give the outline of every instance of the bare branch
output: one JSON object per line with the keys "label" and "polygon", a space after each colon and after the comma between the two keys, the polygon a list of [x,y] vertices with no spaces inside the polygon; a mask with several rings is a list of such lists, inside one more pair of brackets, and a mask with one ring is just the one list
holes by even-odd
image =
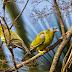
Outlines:
{"label": "bare branch", "polygon": [[70,64],[72,60],[72,50],[70,54],[70,55],[64,67],[62,72],[66,72],[65,71],[68,67]]}
{"label": "bare branch", "polygon": [[[17,68],[23,67],[23,66],[27,65],[27,64],[41,56],[41,54],[39,52],[38,54],[31,58],[17,65]],[[62,47],[63,44],[63,49],[69,40],[71,36],[72,32],[71,33],[72,29],[72,26],[71,29],[66,33],[67,35],[68,40],[67,38],[67,40],[62,42],[59,48]],[[43,50],[44,54],[53,49],[62,41],[63,37],[61,37],[56,43],[44,51]],[[13,68],[10,68],[4,71],[6,71],[6,72],[10,71],[14,71],[15,69],[15,67],[11,67]],[[64,45],[64,43],[65,43],[65,44]]]}
{"label": "bare branch", "polygon": [[14,24],[17,20],[22,14],[26,7],[29,1],[30,0],[27,0],[27,1],[21,13],[16,17],[12,23],[11,28],[10,26],[10,30]]}
{"label": "bare branch", "polygon": [[58,15],[61,27],[62,34],[64,37],[65,34],[64,23],[62,19],[60,9],[59,11],[59,6],[57,4],[56,0],[52,0],[54,1],[54,6],[55,6],[57,11],[57,15]]}
{"label": "bare branch", "polygon": [[63,50],[70,39],[72,34],[72,25],[71,27],[68,34],[66,35],[67,39],[65,40],[63,40],[63,41],[59,46],[54,57],[50,70],[50,72],[54,72],[56,68],[58,61]]}
{"label": "bare branch", "polygon": [[2,42],[0,45],[0,49],[2,47],[3,41]]}
{"label": "bare branch", "polygon": [[6,0],[3,0],[3,4],[4,16],[5,18],[5,10]]}
{"label": "bare branch", "polygon": [[72,46],[72,42],[71,44],[63,60],[63,62],[61,72],[63,72],[63,69],[65,65],[67,58]]}
{"label": "bare branch", "polygon": [[14,65],[16,71],[18,71],[18,70],[16,66],[15,57],[14,59],[13,48],[12,49],[10,48],[9,47],[10,53],[11,51],[12,58]]}
{"label": "bare branch", "polygon": [[3,34],[5,39],[5,43],[7,44],[6,36],[4,32],[4,29],[0,20],[0,26],[1,24]]}
{"label": "bare branch", "polygon": [[[10,33],[10,28],[8,26],[4,18],[5,18],[0,16],[2,20],[3,20],[7,28],[9,33],[9,44],[7,44],[7,42],[6,43],[7,45],[8,46],[10,44],[10,39],[11,39],[11,33]],[[5,37],[5,41],[6,41],[6,37]],[[3,28],[3,27],[2,27]],[[4,29],[3,29],[4,30]]]}

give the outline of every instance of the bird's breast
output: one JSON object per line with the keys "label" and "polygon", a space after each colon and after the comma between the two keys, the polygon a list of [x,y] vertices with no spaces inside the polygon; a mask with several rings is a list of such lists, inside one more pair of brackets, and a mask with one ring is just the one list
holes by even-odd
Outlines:
{"label": "bird's breast", "polygon": [[38,49],[35,50],[39,51],[37,50],[43,50],[44,49],[52,43],[54,37],[54,33],[51,32],[50,34],[49,32],[45,34],[45,40],[43,44],[36,48]]}
{"label": "bird's breast", "polygon": [[45,40],[44,44],[48,45],[47,46],[51,44],[52,42],[54,37],[54,33],[50,32],[51,33],[46,33],[45,36]]}

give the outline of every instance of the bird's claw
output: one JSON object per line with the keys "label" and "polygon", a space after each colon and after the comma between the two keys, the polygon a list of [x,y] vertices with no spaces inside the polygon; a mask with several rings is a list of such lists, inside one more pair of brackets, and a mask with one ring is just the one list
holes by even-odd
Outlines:
{"label": "bird's claw", "polygon": [[44,52],[39,50],[38,52],[42,55],[44,54]]}
{"label": "bird's claw", "polygon": [[41,52],[39,53],[42,55],[45,53]]}

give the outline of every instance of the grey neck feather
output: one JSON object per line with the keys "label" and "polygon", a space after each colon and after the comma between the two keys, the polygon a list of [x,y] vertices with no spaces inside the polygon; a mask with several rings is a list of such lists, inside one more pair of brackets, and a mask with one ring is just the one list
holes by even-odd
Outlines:
{"label": "grey neck feather", "polygon": [[49,29],[51,30],[49,31],[54,32],[52,28]]}

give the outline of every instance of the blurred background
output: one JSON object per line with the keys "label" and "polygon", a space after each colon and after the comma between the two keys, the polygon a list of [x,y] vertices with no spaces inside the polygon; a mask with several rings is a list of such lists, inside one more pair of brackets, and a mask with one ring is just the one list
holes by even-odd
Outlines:
{"label": "blurred background", "polygon": [[[23,40],[27,47],[29,47],[30,44],[34,39],[37,35],[39,33],[42,31],[44,31],[50,28],[51,27],[57,27],[59,30],[59,32],[56,32],[52,43],[51,45],[53,45],[61,36],[61,32],[60,23],[57,15],[56,10],[54,6],[53,0],[29,0],[29,1],[23,13],[22,14],[15,23],[11,30],[13,31],[20,36]],[[57,49],[59,45],[53,50],[52,50],[40,57],[34,62],[36,63],[32,63],[27,66],[23,67],[20,69],[18,70],[21,72],[23,71],[28,72],[38,72],[42,71],[45,72],[47,71],[48,72],[50,68],[52,61],[56,51],[57,51]],[[27,1],[28,0],[15,0],[17,1],[8,2],[6,5],[5,14],[5,18],[8,25],[10,27],[12,22],[18,15],[22,10],[24,7]],[[69,30],[71,26],[72,22],[72,4],[71,0],[57,0],[57,3],[61,12],[62,18],[65,25],[65,31]],[[1,49],[0,50],[0,60],[5,60],[5,57],[7,61],[6,63],[0,62],[0,69],[1,71],[9,67],[13,67],[13,64],[11,54],[5,44],[3,44]],[[24,55],[24,51],[18,48],[13,49],[15,58],[17,64],[21,63],[21,59],[22,59]],[[65,49],[64,49],[62,53],[59,61],[57,67],[56,71],[58,72],[62,72],[60,71],[63,59],[70,45],[70,43],[68,43],[68,44]],[[3,8],[2,0],[0,0],[0,16],[3,16],[4,13]],[[35,52],[36,55],[39,52]],[[0,42],[1,44],[1,39]]]}

